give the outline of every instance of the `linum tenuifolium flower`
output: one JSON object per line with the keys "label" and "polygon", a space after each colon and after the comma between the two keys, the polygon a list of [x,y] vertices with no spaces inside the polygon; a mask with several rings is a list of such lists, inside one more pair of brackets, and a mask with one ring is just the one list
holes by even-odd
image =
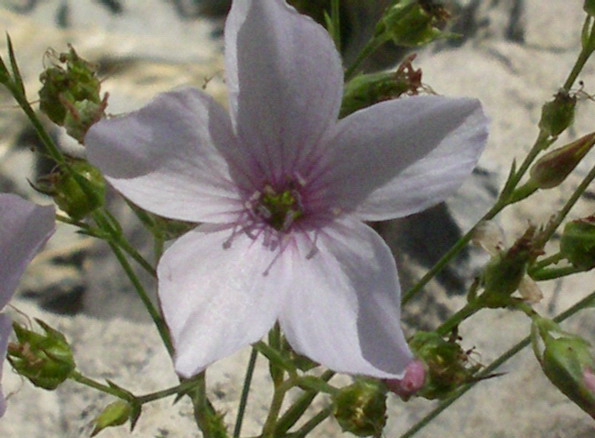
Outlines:
{"label": "linum tenuifolium flower", "polygon": [[161,216],[202,223],[175,242],[163,255],[158,267],[160,302],[176,348],[175,368],[185,378],[199,372],[212,363],[261,338],[278,320],[292,348],[335,371],[387,378],[401,377],[412,357],[400,327],[400,293],[395,263],[385,242],[362,221],[384,220],[409,215],[439,202],[455,191],[474,167],[487,139],[487,123],[477,100],[424,96],[380,103],[337,121],[342,97],[343,72],[340,58],[325,29],[279,0],[235,0],[225,26],[226,81],[229,88],[229,113],[203,92],[188,87],[161,94],[139,111],[94,124],[86,138],[88,156],[115,188],[138,205]]}
{"label": "linum tenuifolium flower", "polygon": [[[15,195],[3,193],[0,196],[0,310],[4,309],[12,297],[19,281],[26,267],[37,252],[54,231],[55,222],[54,215],[54,208],[50,206],[44,207],[38,206]],[[0,313],[0,377],[2,373],[2,367],[6,354],[8,342],[8,337],[11,331],[11,321],[8,315]],[[0,387],[0,417],[5,413],[6,405]]]}

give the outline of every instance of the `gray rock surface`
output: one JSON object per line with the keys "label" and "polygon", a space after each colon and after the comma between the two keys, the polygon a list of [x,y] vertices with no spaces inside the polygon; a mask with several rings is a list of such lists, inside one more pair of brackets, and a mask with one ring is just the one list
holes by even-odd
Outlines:
{"label": "gray rock surface", "polygon": [[[421,52],[414,64],[423,68],[424,82],[443,95],[480,97],[492,121],[490,142],[477,170],[455,198],[423,215],[378,225],[399,260],[404,287],[421,276],[438,255],[487,210],[506,176],[512,158],[522,159],[534,140],[541,105],[556,92],[579,53],[578,33],[583,21],[582,2],[525,0],[476,1],[462,0],[455,3],[462,40],[441,43]],[[0,24],[12,37],[32,101],[35,97],[43,56],[49,46],[61,52],[70,41],[82,56],[100,63],[105,88],[110,94],[110,112],[117,113],[138,108],[155,94],[186,83],[202,87],[224,103],[225,95],[222,61],[221,20],[202,18],[198,13],[207,2],[151,0],[0,0]],[[42,319],[65,333],[73,346],[80,370],[97,379],[112,379],[141,395],[176,384],[176,377],[157,334],[105,245],[77,235],[64,225],[29,269],[13,304],[26,315]],[[439,437],[592,438],[594,422],[550,385],[527,350],[501,368],[505,375],[481,383],[416,436],[422,438]],[[6,368],[3,380],[4,391],[11,394],[7,414],[0,422],[0,436],[42,438],[90,436],[91,420],[111,399],[71,382],[52,392],[35,389]],[[0,190],[16,192],[42,203],[48,201],[33,193],[25,178],[35,179],[43,163],[34,162],[28,148],[37,142],[4,91],[0,91]],[[486,258],[471,249],[404,310],[407,329],[431,328],[463,304],[463,292]],[[529,332],[526,317],[506,311],[485,311],[460,327],[466,349],[476,347],[478,362],[487,364]],[[566,199],[595,162],[592,154],[558,190],[538,194],[528,202],[507,209],[498,219],[510,244],[530,223],[544,224]],[[103,431],[102,437],[197,437],[190,405],[185,399],[174,406],[167,400],[148,405],[132,435],[124,427]],[[231,421],[235,416],[248,349],[209,368],[209,386],[212,399]],[[537,308],[546,315],[558,313],[594,290],[594,273],[543,283],[545,298]],[[259,362],[244,433],[257,435],[270,403],[270,384],[264,361]],[[392,398],[386,437],[397,437],[434,406],[426,400],[414,400],[406,404]],[[585,99],[579,106],[576,124],[562,139],[562,143],[594,130],[592,102]],[[592,309],[568,321],[565,327],[595,341]],[[591,187],[570,215],[572,219],[594,214],[595,187]],[[132,216],[116,202],[115,207],[133,240],[140,244],[144,238]],[[326,422],[311,436],[346,437],[333,421]],[[588,92],[593,93],[595,65],[592,61],[581,76]],[[57,129],[53,132],[63,146],[77,153],[84,152]],[[393,64],[399,52],[387,48],[375,64]],[[14,311],[15,320],[26,320]]]}

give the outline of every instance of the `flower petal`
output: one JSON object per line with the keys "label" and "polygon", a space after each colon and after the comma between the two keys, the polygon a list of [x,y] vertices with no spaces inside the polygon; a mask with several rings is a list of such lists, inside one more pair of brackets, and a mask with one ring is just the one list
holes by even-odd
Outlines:
{"label": "flower petal", "polygon": [[10,300],[26,267],[34,256],[55,230],[55,209],[51,206],[39,206],[12,194],[0,194],[0,310],[4,307]]}
{"label": "flower petal", "polygon": [[325,188],[327,198],[334,199],[346,210],[357,208],[357,213],[362,220],[384,220],[408,215],[422,210],[443,200],[457,189],[473,169],[485,145],[487,137],[487,120],[482,111],[479,101],[472,99],[457,99],[435,96],[421,96],[400,99],[382,103],[357,112],[342,120],[337,127],[337,134],[329,143],[329,160],[318,171],[319,179],[314,175],[305,178],[316,179],[319,186]]}
{"label": "flower petal", "polygon": [[227,243],[232,236],[232,229],[203,225],[181,237],[164,254],[158,267],[159,295],[163,312],[171,333],[176,351],[175,368],[180,375],[187,377],[197,374],[213,362],[259,340],[273,325],[278,315],[285,291],[284,279],[288,274],[280,270],[280,265],[268,272],[275,253],[267,250],[258,240],[254,241],[242,232],[234,236],[230,247]]}
{"label": "flower petal", "polygon": [[168,217],[187,221],[226,222],[240,206],[236,185],[232,180],[228,163],[223,157],[237,146],[228,115],[222,107],[205,94],[195,89],[185,88],[161,94],[140,110],[124,116],[101,121],[91,127],[85,139],[89,161],[100,169],[112,185],[133,202],[150,211]]}
{"label": "flower petal", "polygon": [[[4,359],[6,356],[9,336],[12,330],[11,324],[11,320],[9,316],[5,314],[0,314],[0,378],[1,380]],[[2,417],[6,410],[6,401],[3,394],[1,382],[0,383],[0,417]]]}
{"label": "flower petal", "polygon": [[400,291],[395,263],[389,249],[380,237],[369,227],[355,220],[343,220],[321,231],[316,240],[317,253],[309,259],[303,255],[312,250],[305,242],[301,249],[302,256],[293,258],[293,283],[287,292],[286,303],[280,318],[281,326],[291,346],[297,351],[335,371],[373,376],[381,378],[401,378],[412,357],[400,326]]}
{"label": "flower petal", "polygon": [[339,55],[327,32],[319,25],[280,0],[246,0],[234,2],[226,23],[225,34],[226,77],[229,90],[231,111],[239,136],[251,151],[253,164],[270,183],[284,183],[280,178],[290,176],[316,147],[322,135],[337,119],[342,97],[343,72]]}

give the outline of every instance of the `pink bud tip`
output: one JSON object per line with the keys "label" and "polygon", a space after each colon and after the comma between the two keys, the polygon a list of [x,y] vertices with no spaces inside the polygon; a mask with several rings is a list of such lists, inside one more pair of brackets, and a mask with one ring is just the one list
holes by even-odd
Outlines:
{"label": "pink bud tip", "polygon": [[416,359],[409,364],[406,368],[404,377],[401,379],[388,379],[384,381],[389,390],[404,398],[408,398],[416,393],[424,386],[426,374],[424,363],[420,360]]}
{"label": "pink bud tip", "polygon": [[595,393],[595,375],[591,369],[587,368],[584,371],[583,375],[584,381],[585,386],[593,393]]}

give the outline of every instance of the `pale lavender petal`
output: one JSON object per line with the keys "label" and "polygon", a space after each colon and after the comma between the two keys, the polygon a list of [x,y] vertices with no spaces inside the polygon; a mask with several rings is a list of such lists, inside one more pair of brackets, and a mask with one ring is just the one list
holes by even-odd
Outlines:
{"label": "pale lavender petal", "polygon": [[340,58],[327,32],[311,19],[298,13],[281,0],[245,0],[234,2],[226,23],[225,36],[226,75],[232,115],[242,142],[250,153],[253,167],[260,170],[267,182],[274,184],[286,182],[279,179],[290,175],[306,161],[317,146],[322,135],[337,119],[342,96],[343,73]]}
{"label": "pale lavender petal", "polygon": [[305,257],[313,249],[307,239],[301,242],[300,253],[293,256],[293,281],[287,291],[286,301],[280,319],[281,326],[291,346],[297,351],[335,371],[384,378],[401,378],[412,357],[400,326],[400,291],[395,263],[389,249],[380,237],[369,227],[354,220],[344,220],[320,231],[315,241],[317,251],[312,258]]}
{"label": "pale lavender petal", "polygon": [[85,139],[89,161],[103,172],[109,182],[126,197],[143,208],[166,217],[197,222],[228,222],[241,207],[236,183],[233,182],[228,162],[222,157],[238,146],[232,131],[228,114],[219,104],[202,92],[191,88],[185,88],[161,94],[140,110],[127,115],[99,122],[90,129]]}
{"label": "pale lavender petal", "polygon": [[5,314],[0,314],[0,417],[2,417],[6,410],[6,401],[3,394],[2,388],[1,381],[3,366],[7,351],[8,340],[12,329],[11,326],[11,320],[9,316]]}
{"label": "pale lavender petal", "polygon": [[330,141],[328,158],[315,173],[305,177],[314,181],[314,190],[318,190],[328,203],[335,200],[343,210],[356,210],[359,217],[364,220],[384,220],[408,215],[422,210],[443,200],[454,192],[471,172],[484,148],[487,137],[487,120],[482,111],[479,101],[472,99],[457,99],[435,96],[421,96],[400,99],[382,103],[357,112],[342,120],[337,127],[337,135]]}
{"label": "pale lavender petal", "polygon": [[288,272],[284,272],[281,262],[268,270],[276,254],[266,249],[259,241],[254,241],[243,233],[236,234],[230,242],[233,233],[231,228],[217,230],[214,226],[204,225],[188,233],[176,241],[164,254],[158,267],[159,287],[159,296],[163,312],[173,338],[175,349],[175,369],[181,376],[188,377],[197,374],[210,364],[260,339],[273,325],[277,317],[285,295]]}
{"label": "pale lavender petal", "polygon": [[10,300],[26,267],[34,256],[51,235],[55,227],[55,212],[52,206],[39,206],[12,194],[0,194],[0,310],[4,307]]}

